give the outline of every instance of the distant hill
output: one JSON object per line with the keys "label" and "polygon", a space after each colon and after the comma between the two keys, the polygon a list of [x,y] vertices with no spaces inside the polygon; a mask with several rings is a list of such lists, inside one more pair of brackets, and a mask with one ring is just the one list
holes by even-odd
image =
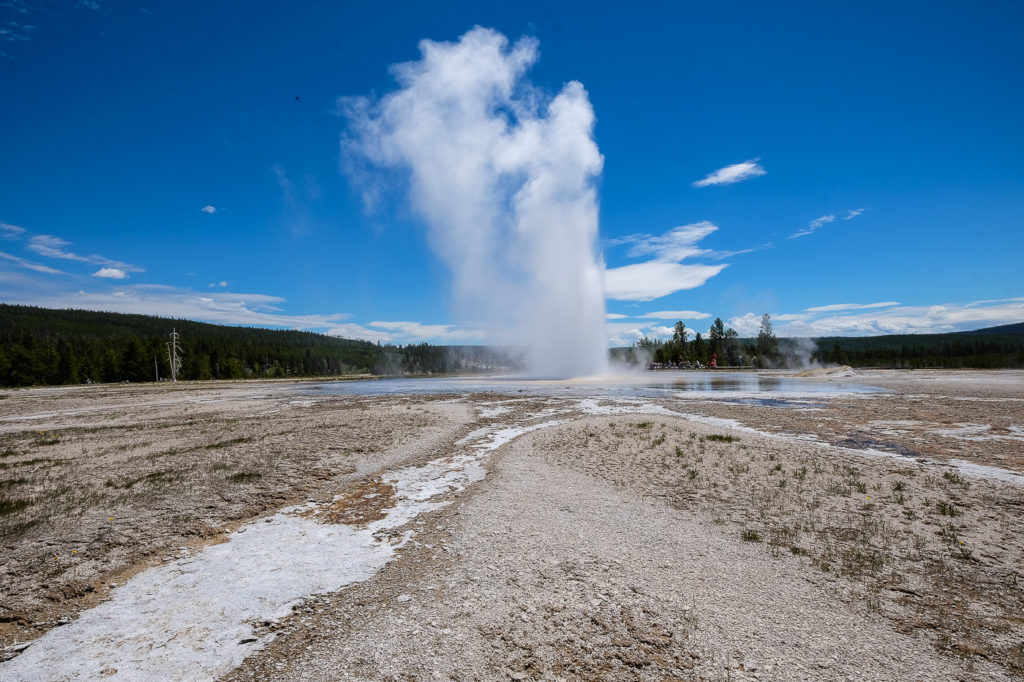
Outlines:
{"label": "distant hill", "polygon": [[962,332],[957,332],[960,334],[1024,334],[1024,322],[990,327],[975,330]]}
{"label": "distant hill", "polygon": [[861,367],[921,368],[929,367],[968,368],[1024,368],[1024,322],[970,331],[939,334],[902,334],[867,337],[824,337],[813,339],[818,349],[811,358],[821,362],[834,362]]}
{"label": "distant hill", "polygon": [[148,381],[171,376],[166,346],[172,329],[179,331],[182,350],[181,379],[208,379],[297,376],[338,376],[371,372],[389,374],[476,371],[508,366],[509,361],[500,350],[471,346],[446,347],[423,344],[404,346],[382,345],[360,340],[344,339],[310,332],[227,326],[142,315],[76,310],[59,310],[0,304],[0,386],[14,386],[93,382]]}

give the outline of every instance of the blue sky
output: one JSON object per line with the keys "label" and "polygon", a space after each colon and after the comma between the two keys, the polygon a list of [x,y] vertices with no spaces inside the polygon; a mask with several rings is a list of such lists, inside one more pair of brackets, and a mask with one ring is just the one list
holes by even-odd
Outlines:
{"label": "blue sky", "polygon": [[1022,3],[654,3],[519,4],[480,8],[478,3],[264,3],[1,0],[0,13],[0,302],[146,313],[225,323],[309,329],[345,336],[397,342],[482,343],[486,327],[453,299],[451,271],[410,195],[407,173],[395,168],[372,168],[373,204],[341,143],[353,131],[345,103],[362,96],[376,102],[398,88],[390,66],[420,59],[420,40],[457,41],[475,26],[492,28],[515,44],[523,35],[537,40],[537,57],[525,74],[539,100],[551,99],[572,80],[582,83],[597,121],[592,133],[604,165],[593,181],[599,201],[600,251],[606,264],[607,336],[616,345],[665,332],[677,318],[703,332],[718,315],[744,335],[756,333],[760,314],[770,312],[780,335],[865,334],[962,330],[1024,320],[1024,165],[1024,91],[1017,85],[1024,62]]}

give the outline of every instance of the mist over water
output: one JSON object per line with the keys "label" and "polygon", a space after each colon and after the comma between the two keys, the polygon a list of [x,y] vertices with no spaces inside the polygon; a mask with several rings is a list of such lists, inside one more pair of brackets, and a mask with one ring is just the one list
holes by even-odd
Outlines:
{"label": "mist over water", "polygon": [[[411,206],[428,224],[430,245],[452,273],[454,314],[465,323],[483,325],[489,344],[527,347],[530,374],[554,377],[594,375],[607,370],[603,268],[598,246],[598,199],[594,182],[604,163],[593,137],[595,117],[585,88],[572,80],[553,98],[533,86],[525,74],[538,57],[538,42],[525,37],[512,44],[500,32],[476,27],[454,42],[421,41],[422,59],[391,67],[400,88],[377,100],[358,98],[342,102],[351,127],[342,145],[352,178],[364,188],[364,198],[373,202],[372,167],[399,169],[408,173]],[[360,169],[358,159],[370,163]]]}

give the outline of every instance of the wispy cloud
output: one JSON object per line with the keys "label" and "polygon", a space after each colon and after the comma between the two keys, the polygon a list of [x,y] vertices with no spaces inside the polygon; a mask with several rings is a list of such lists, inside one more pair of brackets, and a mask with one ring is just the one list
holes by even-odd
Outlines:
{"label": "wispy cloud", "polygon": [[127,278],[128,276],[125,271],[119,268],[105,267],[92,274],[95,277],[120,280]]}
{"label": "wispy cloud", "polygon": [[825,312],[849,310],[881,308],[898,306],[900,302],[877,302],[879,303],[861,304],[833,304],[806,308],[805,312]]}
{"label": "wispy cloud", "polygon": [[686,310],[681,310],[677,311],[659,311],[646,313],[639,316],[640,318],[651,319],[669,319],[673,320],[694,319],[703,319],[711,317],[711,315],[703,312]]}
{"label": "wispy cloud", "polygon": [[23,282],[12,288],[0,288],[0,300],[11,303],[51,308],[70,308],[151,315],[226,324],[309,330],[325,330],[340,324],[351,316],[345,314],[290,315],[282,310],[283,298],[264,294],[220,292],[199,293],[191,290],[165,285],[116,285],[112,288],[88,291],[81,289],[69,292],[63,285],[52,284],[38,277],[29,285]]}
{"label": "wispy cloud", "polygon": [[67,274],[62,271],[40,264],[32,262],[27,260],[4,252],[0,252],[0,258],[26,269],[45,274]]}
{"label": "wispy cloud", "polygon": [[808,227],[797,232],[789,236],[790,239],[810,235],[824,225],[835,221],[835,215],[831,214],[828,214],[812,220],[808,222]]}
{"label": "wispy cloud", "polygon": [[622,314],[614,313],[606,313],[606,320],[628,319],[630,316]]}
{"label": "wispy cloud", "polygon": [[228,286],[228,282],[225,280],[218,282],[213,282],[208,285],[209,288],[225,288]]}
{"label": "wispy cloud", "polygon": [[322,192],[319,184],[314,176],[306,174],[297,182],[290,177],[282,165],[276,163],[271,169],[281,191],[282,202],[284,206],[291,233],[296,236],[308,233],[313,228],[313,221],[311,217],[311,205],[321,197]]}
{"label": "wispy cloud", "polygon": [[484,338],[484,334],[480,330],[464,329],[451,325],[431,325],[418,322],[402,321],[375,321],[369,323],[369,326],[387,330],[408,341],[420,341],[429,340],[454,341],[480,340]]}
{"label": "wispy cloud", "polygon": [[[808,227],[800,230],[787,237],[790,239],[797,238],[809,235],[813,233],[823,226],[836,220],[836,215],[832,214],[825,214],[808,222]],[[861,208],[856,209],[848,209],[846,215],[841,218],[844,220],[850,220],[862,214],[867,209]]]}
{"label": "wispy cloud", "polygon": [[328,335],[341,338],[352,339],[383,343],[389,343],[394,340],[392,334],[385,331],[370,329],[362,325],[354,323],[346,323],[332,327],[324,332]]}
{"label": "wispy cloud", "polygon": [[[348,313],[292,315],[283,310],[286,298],[259,293],[199,292],[172,286],[151,284],[123,285],[118,283],[119,276],[114,268],[103,268],[92,276],[110,281],[106,286],[95,280],[88,280],[100,290],[68,290],[67,280],[56,280],[0,267],[0,299],[7,303],[37,306],[46,308],[79,309],[151,315],[223,324],[306,330],[342,337],[380,342],[415,343],[426,341],[433,343],[478,342],[484,338],[481,330],[444,324],[426,324],[414,321],[375,321],[366,325],[352,322]],[[0,263],[9,262],[28,270],[44,274],[68,274],[0,251]],[[79,280],[79,286],[90,286],[84,278]]]}
{"label": "wispy cloud", "polygon": [[0,237],[8,239],[13,239],[18,238],[26,232],[25,228],[0,221]]}
{"label": "wispy cloud", "polygon": [[38,254],[51,258],[69,260],[118,269],[127,272],[145,272],[140,267],[96,255],[82,256],[64,249],[72,243],[51,235],[39,235],[31,237],[27,248]]}
{"label": "wispy cloud", "polygon": [[642,301],[651,300],[682,290],[690,289],[703,285],[706,281],[720,272],[727,265],[684,264],[680,262],[688,258],[700,257],[712,260],[717,260],[747,251],[719,252],[701,248],[696,244],[719,228],[707,220],[697,223],[676,227],[661,235],[638,234],[616,240],[613,245],[632,244],[628,254],[632,257],[653,256],[650,261],[605,270],[606,297],[610,299]]}
{"label": "wispy cloud", "polygon": [[[781,336],[803,337],[939,333],[968,330],[1024,321],[1024,301],[1020,298],[1005,299],[922,306],[906,306],[882,304],[867,304],[856,307],[846,307],[852,304],[837,304],[833,306],[820,306],[801,313],[773,314],[772,318],[776,323],[775,332]],[[730,319],[729,324],[744,336],[756,336],[760,323],[760,314],[749,313]]]}
{"label": "wispy cloud", "polygon": [[758,163],[759,159],[755,158],[744,162],[730,165],[719,169],[709,174],[703,179],[691,183],[695,187],[703,187],[722,184],[731,184],[766,174],[764,168]]}
{"label": "wispy cloud", "polygon": [[8,42],[12,43],[23,42],[30,40],[33,33],[37,30],[38,26],[13,21],[9,21],[0,26],[0,42]]}
{"label": "wispy cloud", "polygon": [[[674,333],[674,326],[655,324],[648,325],[631,323],[609,323],[606,328],[606,335],[610,346],[628,346],[643,338],[653,338],[665,340],[672,337]],[[707,334],[708,329],[698,330],[686,326],[687,335],[691,338],[698,332]]]}
{"label": "wispy cloud", "polygon": [[218,209],[211,205],[207,205],[198,210],[202,212],[209,214],[215,214]]}

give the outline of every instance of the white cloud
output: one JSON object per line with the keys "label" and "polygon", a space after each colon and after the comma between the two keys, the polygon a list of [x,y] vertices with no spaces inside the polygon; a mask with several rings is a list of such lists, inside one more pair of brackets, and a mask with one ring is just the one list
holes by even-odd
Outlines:
{"label": "white cloud", "polygon": [[628,316],[623,314],[611,313],[606,313],[606,320],[626,319],[631,316]]}
{"label": "white cloud", "polygon": [[657,259],[679,261],[688,257],[699,256],[712,253],[708,250],[702,249],[695,246],[699,241],[718,230],[718,227],[709,221],[702,221],[697,223],[675,227],[661,235],[635,235],[618,240],[618,243],[633,243],[632,248],[628,252],[630,256],[654,255]]}
{"label": "white cloud", "polygon": [[375,321],[369,323],[369,326],[387,330],[396,333],[396,337],[400,337],[406,341],[424,341],[428,340],[443,341],[454,341],[481,340],[484,336],[479,330],[460,329],[452,325],[428,325],[417,322],[403,321]]}
{"label": "white cloud", "polygon": [[696,187],[702,187],[721,184],[731,184],[754,177],[767,174],[764,169],[758,162],[757,158],[743,162],[727,166],[710,173],[704,179],[691,183]]}
{"label": "white cloud", "polygon": [[67,274],[62,271],[40,264],[35,263],[7,253],[0,252],[0,257],[21,267],[37,272],[47,274]]}
{"label": "white cloud", "polygon": [[[1024,298],[1004,299],[923,306],[898,306],[882,308],[880,304],[869,304],[858,307],[823,306],[800,313],[772,315],[776,334],[780,336],[802,337],[839,336],[865,336],[895,334],[921,334],[963,331],[1024,321]],[[760,314],[748,313],[730,320],[730,324],[743,336],[756,336],[760,326]],[[842,315],[844,310],[854,311]]]}
{"label": "white cloud", "polygon": [[211,205],[207,205],[200,209],[200,211],[209,214],[213,214],[217,212],[217,208]]}
{"label": "white cloud", "polygon": [[861,208],[856,209],[852,209],[848,210],[847,215],[842,218],[845,220],[850,220],[858,216],[863,213],[867,209]]}
{"label": "white cloud", "polygon": [[647,262],[606,269],[605,274],[606,297],[615,300],[652,300],[681,290],[690,289],[703,285],[707,280],[720,272],[727,265],[685,265],[679,262],[687,258],[704,257],[715,259],[744,252],[723,253],[699,248],[696,243],[719,229],[708,220],[697,223],[675,227],[661,235],[633,235],[609,242],[616,245],[633,244],[627,255],[634,257],[648,255],[654,258]]}
{"label": "white cloud", "polygon": [[31,237],[27,248],[41,255],[52,258],[69,260],[120,269],[126,272],[145,272],[142,268],[110,259],[97,255],[82,256],[66,250],[64,247],[69,246],[71,243],[63,239],[50,235],[39,235]]}
{"label": "white cloud", "polygon": [[879,303],[861,304],[833,304],[806,308],[805,312],[825,312],[860,309],[868,309],[888,307],[898,306],[900,302],[877,302]]}
{"label": "white cloud", "polygon": [[15,288],[0,288],[0,300],[10,303],[51,308],[67,308],[141,314],[187,319],[222,324],[310,330],[325,330],[337,326],[350,316],[346,314],[325,314],[291,315],[283,312],[280,306],[286,299],[270,295],[222,292],[198,293],[190,290],[164,285],[135,285],[119,286],[115,289],[67,291],[60,286],[36,277],[32,283],[20,282]]}
{"label": "white cloud", "polygon": [[386,332],[377,330],[373,330],[361,325],[353,323],[346,323],[329,328],[325,333],[330,336],[351,339],[363,340],[372,342],[389,343],[392,341],[392,335]]}
{"label": "white cloud", "polygon": [[[606,332],[609,344],[613,346],[628,346],[643,338],[655,338],[664,340],[672,337],[674,333],[674,326],[661,325],[639,326],[634,323],[622,323],[614,322],[607,325]],[[692,340],[698,331],[687,326],[688,338]],[[703,335],[708,334],[706,329],[699,332]]]}
{"label": "white cloud", "polygon": [[812,220],[808,222],[808,227],[797,232],[789,236],[790,239],[810,235],[822,226],[828,223],[835,221],[835,216],[832,214],[828,214]]}
{"label": "white cloud", "polygon": [[223,281],[210,283],[207,288],[225,288],[228,286],[228,282],[224,280]]}
{"label": "white cloud", "polygon": [[0,236],[10,239],[17,238],[26,232],[25,228],[0,221]]}
{"label": "white cloud", "polygon": [[651,261],[606,270],[605,277],[606,298],[617,300],[649,301],[679,291],[698,287],[717,274],[727,265],[684,265],[679,263],[656,261]]}
{"label": "white cloud", "polygon": [[672,319],[676,320],[691,319],[702,319],[711,317],[710,314],[697,311],[682,310],[678,311],[660,311],[645,313],[637,317],[648,319]]}
{"label": "white cloud", "polygon": [[95,277],[120,280],[128,277],[124,270],[117,268],[105,267],[92,274]]}

